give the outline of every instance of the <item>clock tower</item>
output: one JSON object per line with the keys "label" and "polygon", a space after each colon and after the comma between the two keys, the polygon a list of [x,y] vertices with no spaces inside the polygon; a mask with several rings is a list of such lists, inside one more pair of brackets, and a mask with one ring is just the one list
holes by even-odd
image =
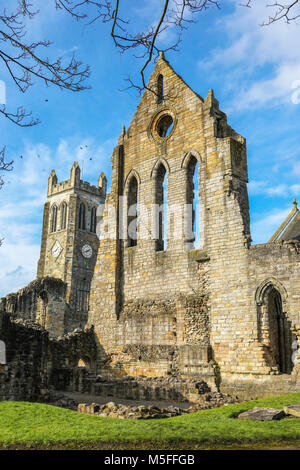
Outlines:
{"label": "clock tower", "polygon": [[42,236],[40,256],[37,273],[38,278],[49,276],[62,279],[67,285],[66,299],[68,306],[65,318],[65,331],[69,332],[78,327],[83,327],[88,319],[90,287],[96,261],[99,244],[98,221],[102,206],[105,202],[107,181],[104,172],[100,174],[97,187],[90,184],[80,179],[80,168],[77,162],[73,163],[70,174],[70,179],[59,183],[54,169],[48,179],[48,186],[47,201],[44,208],[44,212]]}

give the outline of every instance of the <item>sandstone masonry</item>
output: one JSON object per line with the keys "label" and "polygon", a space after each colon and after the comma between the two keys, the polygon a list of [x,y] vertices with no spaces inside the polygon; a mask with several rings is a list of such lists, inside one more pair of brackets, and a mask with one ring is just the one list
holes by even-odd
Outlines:
{"label": "sandstone masonry", "polygon": [[[251,245],[249,210],[247,187],[248,182],[246,140],[231,128],[211,89],[205,100],[192,90],[173,69],[162,54],[158,61],[128,129],[123,129],[112,155],[112,181],[110,193],[106,194],[106,178],[102,172],[96,187],[82,181],[78,164],[74,162],[69,180],[59,183],[54,170],[49,177],[48,200],[45,207],[40,260],[38,264],[37,289],[33,285],[21,292],[7,296],[2,302],[4,310],[24,319],[28,317],[47,329],[54,341],[58,336],[72,332],[75,328],[92,327],[95,341],[91,354],[86,350],[81,380],[82,388],[97,390],[97,382],[91,387],[92,378],[100,374],[104,381],[116,381],[133,376],[137,382],[171,377],[178,384],[171,389],[186,397],[190,394],[182,384],[204,382],[213,390],[252,396],[300,390],[298,347],[300,339],[300,243],[295,235],[294,240],[284,240],[282,234],[288,222],[282,225],[275,238],[264,245]],[[55,388],[71,389],[75,379],[66,377],[65,372],[55,372]],[[298,211],[296,204],[289,220],[295,220]],[[67,348],[62,357],[70,355]]]}

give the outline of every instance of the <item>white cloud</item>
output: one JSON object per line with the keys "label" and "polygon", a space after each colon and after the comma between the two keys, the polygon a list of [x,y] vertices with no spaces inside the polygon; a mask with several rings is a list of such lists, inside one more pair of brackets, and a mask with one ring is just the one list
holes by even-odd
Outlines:
{"label": "white cloud", "polygon": [[0,277],[1,278],[0,297],[6,295],[7,293],[14,292],[18,290],[27,284],[36,277],[37,262],[39,255],[40,245],[24,245],[22,244],[18,245],[6,243],[0,248],[1,252]]}
{"label": "white cloud", "polygon": [[61,139],[53,149],[41,143],[33,144],[27,142],[21,152],[14,156],[15,163],[13,171],[4,175],[6,183],[1,190],[0,221],[0,238],[4,237],[4,242],[0,249],[0,277],[1,281],[0,296],[23,287],[36,277],[36,268],[39,255],[42,224],[43,205],[46,200],[48,177],[53,167],[56,171],[59,181],[68,179],[71,166],[75,160],[83,163],[84,172],[82,177],[95,185],[99,174],[103,170],[107,170],[107,157],[111,150],[112,142],[108,141],[99,146],[93,139],[88,137],[84,139],[75,136],[69,138]]}
{"label": "white cloud", "polygon": [[284,184],[280,184],[273,186],[268,185],[267,181],[258,181],[254,180],[249,182],[248,187],[248,191],[250,196],[262,195],[271,196],[269,197],[276,196],[280,196],[284,197],[291,196],[296,196],[300,194],[300,185],[295,184],[293,185]]}
{"label": "white cloud", "polygon": [[285,209],[279,208],[281,209],[273,209],[271,213],[267,213],[260,215],[259,219],[251,224],[251,232],[252,238],[254,243],[266,243],[275,232],[288,215],[292,208],[290,207]]}
{"label": "white cloud", "polygon": [[295,63],[286,62],[281,64],[277,67],[275,69],[273,78],[265,80],[258,81],[239,92],[232,102],[231,107],[232,110],[244,110],[248,108],[253,108],[268,104],[277,105],[283,102],[293,103],[293,95],[294,91],[292,88],[292,83],[300,77],[300,59]]}
{"label": "white cloud", "polygon": [[[259,25],[269,18],[270,11],[266,7],[266,1],[254,3],[252,8],[242,8],[239,1],[230,0],[235,6],[234,12],[218,20],[217,27],[223,30],[229,40],[229,45],[214,50],[211,56],[204,61],[199,61],[199,66],[213,70],[218,69],[224,70],[223,76],[225,84],[228,76],[228,89],[234,89],[235,93],[231,102],[231,110],[244,110],[248,108],[278,104],[284,101],[292,103],[293,82],[300,80],[300,60],[299,51],[297,45],[300,41],[300,28],[296,23],[287,24],[283,21],[264,27]],[[266,79],[257,78],[261,68],[268,64],[270,76]]]}

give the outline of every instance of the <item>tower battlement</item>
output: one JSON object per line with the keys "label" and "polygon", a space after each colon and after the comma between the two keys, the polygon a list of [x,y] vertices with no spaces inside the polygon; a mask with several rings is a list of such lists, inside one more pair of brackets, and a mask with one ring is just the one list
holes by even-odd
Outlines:
{"label": "tower battlement", "polygon": [[64,192],[64,191],[75,190],[75,189],[85,191],[96,196],[102,197],[106,197],[107,180],[105,175],[102,171],[99,177],[97,186],[93,185],[86,181],[80,180],[81,172],[79,165],[77,161],[75,161],[72,166],[70,173],[70,179],[58,183],[58,179],[54,168],[51,172],[48,179],[48,189],[47,196],[50,197],[57,194]]}

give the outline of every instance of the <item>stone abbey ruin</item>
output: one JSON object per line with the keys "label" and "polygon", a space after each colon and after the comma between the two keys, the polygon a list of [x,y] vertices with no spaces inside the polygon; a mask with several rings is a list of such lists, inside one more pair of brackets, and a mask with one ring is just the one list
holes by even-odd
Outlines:
{"label": "stone abbey ruin", "polygon": [[41,250],[36,279],[24,288],[3,298],[0,305],[0,338],[7,357],[0,367],[0,399],[38,400],[50,390],[65,390],[101,394],[109,389],[112,395],[133,398],[197,399],[200,384],[206,383],[211,390],[252,397],[300,390],[300,361],[298,351],[300,336],[300,217],[296,202],[290,214],[268,243],[251,245],[247,181],[246,140],[231,128],[212,91],[203,99],[188,86],[161,54],[147,86],[156,92],[145,90],[128,129],[123,129],[112,155],[112,188],[107,195],[105,175],[101,172],[97,187],[81,180],[77,162],[72,166],[69,180],[59,183],[54,170],[50,173],[43,222]]}

